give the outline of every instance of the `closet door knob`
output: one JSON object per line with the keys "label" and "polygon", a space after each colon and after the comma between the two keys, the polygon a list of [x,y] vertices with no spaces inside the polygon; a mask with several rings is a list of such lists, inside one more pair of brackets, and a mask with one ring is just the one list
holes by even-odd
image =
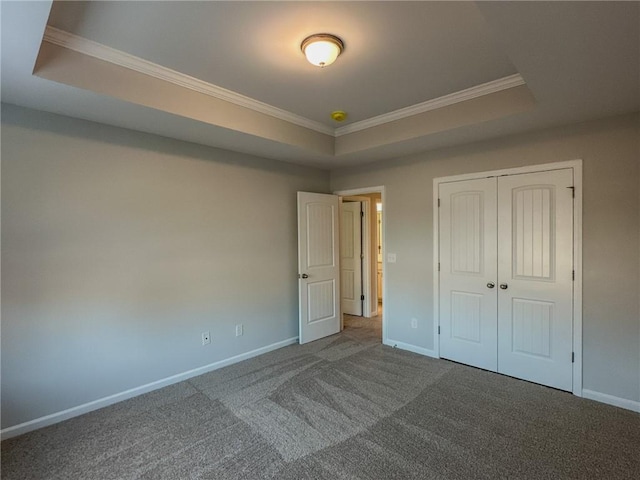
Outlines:
{"label": "closet door knob", "polygon": [[306,279],[309,278],[309,275],[305,273],[306,274],[302,274],[301,277],[302,279]]}
{"label": "closet door knob", "polygon": [[506,290],[508,287],[508,285],[506,284],[500,284],[500,289]]}
{"label": "closet door knob", "polygon": [[496,286],[495,285],[493,282],[489,282],[488,284],[487,282],[487,287],[491,289],[492,289]]}

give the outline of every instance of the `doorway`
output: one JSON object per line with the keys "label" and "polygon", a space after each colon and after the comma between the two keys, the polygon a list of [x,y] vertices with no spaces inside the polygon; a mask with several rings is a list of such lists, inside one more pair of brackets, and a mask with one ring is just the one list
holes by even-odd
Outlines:
{"label": "doorway", "polygon": [[[362,279],[361,284],[362,312],[360,316],[365,323],[368,319],[381,322],[382,339],[386,338],[386,334],[383,297],[385,289],[383,256],[384,252],[384,219],[382,213],[384,206],[384,186],[364,188],[333,192],[341,198],[342,205],[350,204],[349,210],[355,210],[359,208],[353,204],[359,202],[362,206],[361,224],[362,260]],[[342,242],[346,241],[344,229],[340,236]],[[343,218],[341,222],[341,227],[345,222],[350,223]],[[351,287],[349,286],[346,293],[351,294]],[[353,219],[353,214],[347,216]],[[349,229],[356,229],[357,225]],[[348,308],[343,310],[348,313]]]}
{"label": "doorway", "polygon": [[[384,206],[384,186],[375,187],[324,194],[305,192],[297,192],[298,228],[299,333],[299,343],[307,343],[340,332],[344,326],[344,316],[342,312],[341,274],[340,270],[341,204],[347,198],[363,204],[352,211],[362,210],[361,223],[353,224],[352,229],[361,231],[361,244],[365,262],[362,261],[364,306],[362,316],[350,316],[349,319],[372,320],[361,324],[376,333],[368,336],[371,341],[386,341],[386,324],[384,316],[385,306],[381,312],[378,308],[378,287],[376,279],[378,264],[378,225],[370,218],[377,219],[377,202]],[[380,230],[380,252],[384,259],[385,220],[381,217]],[[382,292],[385,292],[384,265],[382,261]]]}

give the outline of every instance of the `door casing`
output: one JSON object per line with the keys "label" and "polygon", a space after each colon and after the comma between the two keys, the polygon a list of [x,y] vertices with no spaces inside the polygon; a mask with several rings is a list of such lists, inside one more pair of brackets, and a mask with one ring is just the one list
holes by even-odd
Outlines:
{"label": "door casing", "polygon": [[573,261],[575,272],[573,303],[573,350],[574,354],[573,373],[573,388],[572,393],[577,396],[582,396],[582,289],[583,281],[582,270],[582,159],[496,170],[436,178],[433,179],[433,251],[434,273],[433,282],[434,320],[434,340],[433,351],[436,357],[440,359],[439,344],[439,319],[440,315],[439,294],[439,233],[438,195],[440,183],[476,179],[496,176],[529,173],[571,168],[574,176],[574,193],[575,197],[573,215],[574,234],[573,239]]}

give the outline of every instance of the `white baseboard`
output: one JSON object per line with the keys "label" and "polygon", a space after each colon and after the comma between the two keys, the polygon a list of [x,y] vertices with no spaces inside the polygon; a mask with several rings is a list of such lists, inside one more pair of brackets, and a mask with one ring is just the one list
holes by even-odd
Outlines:
{"label": "white baseboard", "polygon": [[397,341],[390,339],[386,339],[382,341],[385,345],[423,355],[435,358],[438,358],[435,351],[421,347],[406,343]]}
{"label": "white baseboard", "polygon": [[203,366],[115,394],[80,405],[0,430],[0,439],[4,440],[78,416],[113,404],[155,390],[174,384],[205,373],[287,346],[298,342],[298,337],[294,337],[279,342]]}
{"label": "white baseboard", "polygon": [[640,401],[636,401],[622,398],[611,395],[598,392],[586,389],[582,389],[582,397],[611,405],[625,409],[640,413]]}

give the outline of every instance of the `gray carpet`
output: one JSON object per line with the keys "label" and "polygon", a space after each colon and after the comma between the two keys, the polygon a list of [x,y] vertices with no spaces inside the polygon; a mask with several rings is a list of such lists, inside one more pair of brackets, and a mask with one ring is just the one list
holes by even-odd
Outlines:
{"label": "gray carpet", "polygon": [[511,378],[390,348],[380,344],[380,321],[347,316],[343,333],[303,346],[292,346],[3,442],[2,447],[2,479],[332,479],[640,479],[640,415]]}

